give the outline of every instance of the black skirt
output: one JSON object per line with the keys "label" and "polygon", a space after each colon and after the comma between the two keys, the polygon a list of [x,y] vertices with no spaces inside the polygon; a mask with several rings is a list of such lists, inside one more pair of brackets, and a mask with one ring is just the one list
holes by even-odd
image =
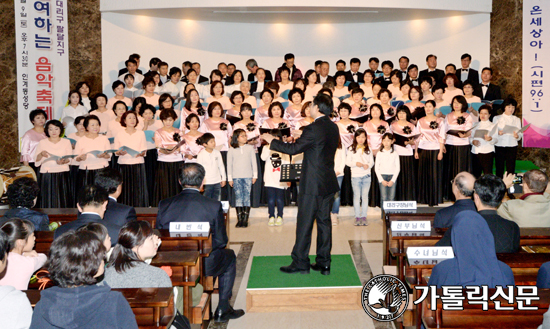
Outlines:
{"label": "black skirt", "polygon": [[109,166],[113,169],[119,171],[120,171],[120,166],[118,162],[118,159],[119,157],[113,153],[109,162]]}
{"label": "black skirt", "polygon": [[182,190],[179,180],[178,174],[180,169],[184,162],[183,161],[173,162],[165,162],[159,161],[158,164],[155,180],[154,196],[152,205],[156,207],[161,200],[174,196],[180,193]]}
{"label": "black skirt", "polygon": [[444,158],[444,173],[443,184],[444,198],[454,201],[454,196],[452,192],[452,187],[451,182],[458,173],[463,171],[471,173],[472,172],[471,147],[470,145],[457,146],[453,145],[445,145],[446,151]]}
{"label": "black skirt", "polygon": [[147,150],[145,161],[145,166],[147,185],[147,191],[150,204],[147,206],[157,207],[159,204],[152,204],[154,193],[154,184],[158,165],[157,158],[157,150],[155,149]]}
{"label": "black skirt", "polygon": [[440,150],[427,150],[419,149],[419,160],[417,174],[418,181],[417,182],[417,194],[418,202],[424,204],[431,206],[436,206],[441,203],[443,203],[443,159],[438,161],[437,157]]}
{"label": "black skirt", "polygon": [[396,201],[411,201],[416,200],[416,177],[414,156],[403,156],[399,155],[400,167],[400,171],[396,181]]}
{"label": "black skirt", "polygon": [[71,191],[76,203],[76,198],[78,189],[77,188],[78,177],[79,167],[78,165],[70,165],[71,185]]}
{"label": "black skirt", "polygon": [[341,206],[353,206],[353,192],[351,180],[351,171],[350,167],[346,165],[344,169],[344,177],[342,183],[342,185],[340,191],[340,198]]}
{"label": "black skirt", "polygon": [[54,173],[42,173],[40,177],[40,193],[41,198],[40,208],[74,208],[76,203],[74,202],[73,195],[73,185],[71,181],[71,174],[69,170],[64,172]]}
{"label": "black skirt", "polygon": [[379,185],[379,181],[374,169],[375,168],[371,168],[371,184],[369,192],[369,207],[380,207],[381,199],[380,189]]}
{"label": "black skirt", "polygon": [[123,178],[122,192],[120,197],[121,203],[127,205],[135,207],[149,207],[149,200],[147,186],[146,173],[145,164],[141,164],[130,164],[132,165],[119,164],[121,173]]}
{"label": "black skirt", "polygon": [[93,169],[95,170],[87,169],[85,170],[79,169],[77,176],[76,191],[77,195],[84,186],[89,185],[93,185],[98,171],[104,168],[99,168],[101,169]]}

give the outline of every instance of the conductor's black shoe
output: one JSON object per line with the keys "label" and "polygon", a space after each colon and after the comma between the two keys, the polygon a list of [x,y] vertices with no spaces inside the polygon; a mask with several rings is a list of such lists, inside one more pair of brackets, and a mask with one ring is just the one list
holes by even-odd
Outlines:
{"label": "conductor's black shoe", "polygon": [[320,271],[322,275],[330,275],[330,266],[322,266],[315,263],[313,264],[311,264],[311,269],[315,271]]}
{"label": "conductor's black shoe", "polygon": [[299,272],[301,274],[309,274],[311,270],[307,269],[300,269],[290,265],[291,266],[286,266],[280,267],[280,271],[290,274],[298,273]]}
{"label": "conductor's black shoe", "polygon": [[235,319],[242,317],[245,313],[243,310],[234,310],[230,305],[229,309],[224,312],[217,308],[214,314],[214,321],[219,323],[220,322],[227,322],[228,320]]}

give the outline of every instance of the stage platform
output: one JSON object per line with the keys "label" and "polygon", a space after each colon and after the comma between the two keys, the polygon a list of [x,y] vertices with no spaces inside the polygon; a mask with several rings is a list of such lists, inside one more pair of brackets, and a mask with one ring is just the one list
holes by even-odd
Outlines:
{"label": "stage platform", "polygon": [[[362,285],[353,262],[351,255],[332,255],[331,274],[327,276],[322,275],[318,272],[311,270],[309,274],[287,274],[280,271],[279,267],[289,265],[292,261],[291,256],[257,256],[253,257],[246,293],[246,300],[247,312],[293,312],[331,310],[362,310],[360,295],[361,295]],[[315,255],[310,256],[311,263],[315,263]]]}

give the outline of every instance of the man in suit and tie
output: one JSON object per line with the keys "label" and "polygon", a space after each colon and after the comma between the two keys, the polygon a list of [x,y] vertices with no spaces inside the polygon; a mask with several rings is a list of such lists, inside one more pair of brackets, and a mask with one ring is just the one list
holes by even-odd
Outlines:
{"label": "man in suit and tie", "polygon": [[481,100],[494,101],[492,100],[502,99],[500,87],[496,85],[491,83],[493,71],[490,67],[485,67],[482,71],[481,76],[481,80],[482,80],[481,84],[477,86],[474,90],[474,95],[475,95],[481,98]]}
{"label": "man in suit and tie", "polygon": [[[256,76],[256,72],[259,68],[258,64],[255,59],[248,59],[246,63],[246,67],[249,72],[249,74],[247,79],[250,83],[251,82],[257,81]],[[266,76],[265,79],[267,81],[273,81],[272,73],[268,70],[264,70]]]}
{"label": "man in suit and tie", "polygon": [[471,210],[476,211],[476,208],[472,198],[474,191],[475,176],[467,172],[459,172],[452,181],[452,191],[456,201],[452,206],[446,207],[437,211],[435,215],[433,224],[435,228],[447,228],[452,226],[455,215],[464,210]]}
{"label": "man in suit and tie", "polygon": [[320,73],[317,77],[317,83],[323,84],[324,83],[328,81],[333,81],[334,83],[334,79],[333,77],[329,75],[329,63],[325,61],[324,60],[321,64],[320,69]]}
{"label": "man in suit and tie", "polygon": [[428,68],[424,70],[420,71],[419,76],[421,78],[425,76],[431,76],[435,78],[437,84],[438,83],[442,83],[444,78],[445,74],[443,70],[437,69],[437,56],[431,54],[426,57],[426,61]]}
{"label": "man in suit and tie", "polygon": [[408,72],[409,80],[412,84],[414,86],[420,86],[420,84],[418,74],[418,66],[415,64],[411,64],[408,68]]}
{"label": "man in suit and tie", "polygon": [[[121,195],[123,180],[120,172],[109,167],[107,167],[98,171],[94,181],[95,184],[105,189],[109,195],[108,202],[105,213],[103,217],[104,221],[110,223],[120,226],[122,226],[129,222],[137,219],[136,212],[134,207],[122,204],[117,202],[117,198]],[[136,193],[140,193],[140,191],[133,191]]]}
{"label": "man in suit and tie", "polygon": [[197,79],[197,83],[201,84],[204,83],[208,83],[208,81],[209,81],[207,77],[200,75],[201,70],[201,66],[200,63],[196,62],[192,64],[192,68],[196,73],[198,77]]}
{"label": "man in suit and tie", "polygon": [[228,67],[226,63],[222,62],[218,64],[218,70],[221,72],[222,76],[222,84],[223,82],[225,86],[228,86],[233,84],[233,80],[229,74],[228,73]]}
{"label": "man in suit and tie", "polygon": [[387,60],[382,62],[382,68],[383,76],[380,77],[375,79],[374,83],[381,84],[379,85],[383,88],[388,88],[388,87],[391,83],[390,75],[393,69],[393,64],[391,61]]}
{"label": "man in suit and tie", "polygon": [[477,70],[473,69],[470,67],[471,63],[471,55],[467,53],[466,53],[461,56],[461,65],[462,67],[458,73],[457,76],[462,83],[467,80],[470,80],[474,85],[474,89],[478,84],[479,86],[479,74]]}
{"label": "man in suit and tie", "polygon": [[346,62],[344,60],[340,59],[336,62],[336,69],[337,71],[341,71],[345,72],[346,68]]}
{"label": "man in suit and tie", "polygon": [[373,71],[375,75],[374,78],[380,77],[382,75],[382,71],[378,70],[379,65],[380,61],[377,57],[371,57],[369,60],[369,68]]}
{"label": "man in suit and tie", "polygon": [[[140,61],[140,55],[136,53],[132,54],[131,54],[128,59],[130,60],[134,60],[136,63],[136,68],[135,72],[140,73],[138,74],[143,75],[142,71],[139,69]],[[126,75],[129,71],[125,64],[125,68],[119,70],[118,75],[119,77],[125,75]]]}
{"label": "man in suit and tie", "polygon": [[96,185],[87,185],[78,193],[77,202],[77,206],[79,214],[76,220],[70,222],[60,226],[55,230],[54,239],[71,230],[75,230],[89,223],[99,223],[103,225],[107,228],[113,246],[117,244],[118,240],[118,237],[121,227],[105,221],[103,219],[108,201],[108,192],[103,188]]}
{"label": "man in suit and tie", "polygon": [[200,190],[204,182],[205,170],[202,165],[195,163],[184,163],[179,172],[179,180],[184,190],[177,195],[160,201],[156,224],[156,229],[169,229],[171,222],[206,222],[210,224],[212,239],[212,248],[209,257],[205,258],[205,267],[206,275],[218,277],[219,293],[219,303],[214,315],[214,321],[219,322],[226,322],[231,319],[235,319],[244,315],[244,310],[235,310],[229,305],[236,273],[236,255],[232,249],[226,249],[228,238],[224,221],[223,211],[221,202],[201,195]]}
{"label": "man in suit and tie", "polygon": [[360,59],[356,58],[352,58],[350,61],[350,70],[346,72],[345,79],[346,77],[346,81],[360,83],[364,82],[364,78],[363,73],[359,72],[360,67],[361,63]]}
{"label": "man in suit and tie", "polygon": [[399,70],[401,74],[401,80],[404,81],[409,77],[408,74],[409,58],[405,56],[403,56],[399,58]]}
{"label": "man in suit and tie", "polygon": [[[314,118],[314,122],[304,128],[300,136],[295,143],[286,143],[277,140],[270,134],[263,134],[262,138],[271,144],[269,149],[291,155],[304,153],[298,199],[299,208],[297,218],[296,239],[292,254],[293,262],[288,266],[280,267],[281,271],[287,273],[296,273],[309,274],[310,268],[319,272],[324,275],[330,275],[332,236],[332,226],[330,216],[330,212],[334,199],[334,195],[339,189],[334,169],[334,157],[339,141],[339,132],[337,127],[331,120],[329,116],[333,109],[333,103],[331,98],[324,94],[319,94],[314,99],[310,108],[311,117]],[[313,226],[315,219],[317,223],[317,252],[316,263],[310,265],[309,254]]]}

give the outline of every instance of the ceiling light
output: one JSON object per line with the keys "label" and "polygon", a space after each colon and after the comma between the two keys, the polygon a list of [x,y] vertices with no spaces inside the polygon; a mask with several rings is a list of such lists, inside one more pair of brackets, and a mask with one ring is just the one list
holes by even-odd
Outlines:
{"label": "ceiling light", "polygon": [[212,13],[219,14],[224,14],[228,13],[235,14],[360,14],[373,13],[375,14],[380,12],[376,11],[263,11],[253,10],[249,11],[237,10],[216,10]]}

